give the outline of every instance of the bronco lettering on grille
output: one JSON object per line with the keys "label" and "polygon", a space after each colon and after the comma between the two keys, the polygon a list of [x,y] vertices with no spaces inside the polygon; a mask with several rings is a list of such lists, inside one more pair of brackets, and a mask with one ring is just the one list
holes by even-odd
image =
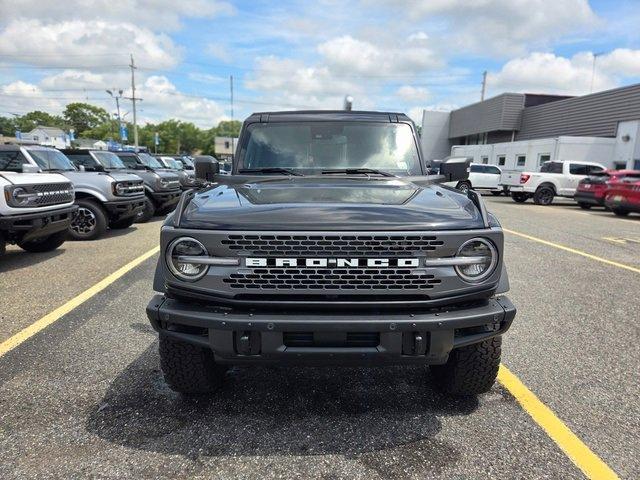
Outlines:
{"label": "bronco lettering on grille", "polygon": [[245,258],[245,265],[247,267],[335,267],[339,268],[352,267],[390,267],[394,266],[399,267],[410,268],[419,267],[420,263],[419,258]]}

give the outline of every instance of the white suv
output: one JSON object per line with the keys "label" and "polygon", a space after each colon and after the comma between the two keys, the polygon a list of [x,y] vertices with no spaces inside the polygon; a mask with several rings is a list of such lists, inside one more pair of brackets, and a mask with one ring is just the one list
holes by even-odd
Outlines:
{"label": "white suv", "polygon": [[460,182],[448,182],[444,185],[454,186],[459,190],[466,193],[469,189],[478,190],[489,190],[494,195],[500,195],[504,190],[500,184],[500,180],[502,172],[498,166],[473,163],[470,166],[469,175],[468,179]]}

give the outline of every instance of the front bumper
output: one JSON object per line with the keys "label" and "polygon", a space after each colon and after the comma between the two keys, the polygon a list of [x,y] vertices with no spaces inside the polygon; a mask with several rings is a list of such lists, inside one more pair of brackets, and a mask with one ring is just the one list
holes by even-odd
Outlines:
{"label": "front bumper", "polygon": [[64,208],[42,212],[5,216],[0,217],[0,231],[8,232],[8,239],[16,241],[27,241],[48,236],[55,233],[68,229],[74,214],[78,208],[75,204]]}
{"label": "front bumper", "polygon": [[134,216],[143,211],[145,206],[145,196],[137,196],[137,197],[114,201],[106,202],[103,204],[108,213],[111,220],[116,221]]}
{"label": "front bumper", "polygon": [[167,191],[160,191],[152,192],[151,196],[155,204],[156,208],[161,209],[173,205],[177,204],[179,200],[182,193],[182,191],[179,187],[178,189]]}
{"label": "front bumper", "polygon": [[602,196],[600,197],[596,196],[594,192],[590,192],[582,191],[577,190],[574,196],[574,200],[579,203],[590,204],[588,205],[604,206],[604,197]]}
{"label": "front bumper", "polygon": [[508,298],[501,296],[463,307],[433,309],[421,312],[369,313],[345,312],[308,313],[300,312],[278,313],[256,313],[225,307],[205,307],[156,294],[147,307],[147,315],[154,329],[163,334],[211,349],[219,363],[294,363],[319,365],[332,364],[403,364],[407,363],[438,364],[445,363],[452,349],[479,342],[506,332],[514,319],[516,310]]}

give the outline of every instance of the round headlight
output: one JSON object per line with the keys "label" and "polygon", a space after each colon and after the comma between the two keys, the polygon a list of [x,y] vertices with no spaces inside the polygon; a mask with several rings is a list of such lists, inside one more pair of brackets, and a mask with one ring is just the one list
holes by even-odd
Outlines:
{"label": "round headlight", "polygon": [[21,187],[16,187],[18,188],[13,189],[12,193],[11,193],[13,201],[18,205],[22,206],[28,204],[30,200],[30,196],[25,189]]}
{"label": "round headlight", "polygon": [[195,281],[203,277],[206,273],[208,269],[208,265],[199,263],[192,258],[197,256],[207,257],[208,253],[203,244],[197,240],[189,237],[181,237],[170,243],[166,252],[166,262],[168,267],[173,275],[182,280],[189,281]]}
{"label": "round headlight", "polygon": [[456,255],[457,258],[468,260],[468,263],[464,263],[456,266],[455,269],[458,275],[466,282],[475,283],[479,282],[489,277],[495,270],[498,260],[497,250],[491,241],[481,238],[474,238],[463,243]]}
{"label": "round headlight", "polygon": [[115,186],[115,190],[117,195],[125,195],[127,190],[125,185],[122,183],[116,183]]}

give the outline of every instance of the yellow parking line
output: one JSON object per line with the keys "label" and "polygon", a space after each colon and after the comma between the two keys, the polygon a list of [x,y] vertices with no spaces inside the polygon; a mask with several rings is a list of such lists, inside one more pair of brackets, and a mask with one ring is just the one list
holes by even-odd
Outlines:
{"label": "yellow parking line", "polygon": [[565,453],[580,470],[584,473],[587,478],[600,480],[609,479],[618,479],[617,474],[591,450],[541,401],[505,366],[501,364],[497,379],[516,399],[522,407],[532,418]]}
{"label": "yellow parking line", "polygon": [[154,255],[159,251],[159,246],[154,248],[133,260],[106,277],[91,287],[22,330],[0,344],[0,357],[12,350],[68,313],[103,290],[134,268],[146,260]]}
{"label": "yellow parking line", "polygon": [[635,267],[610,260],[575,249],[539,238],[515,231],[509,229],[503,228],[503,231],[508,233],[514,235],[549,246],[569,252],[596,261],[630,271],[636,273],[640,273],[640,268]]}

